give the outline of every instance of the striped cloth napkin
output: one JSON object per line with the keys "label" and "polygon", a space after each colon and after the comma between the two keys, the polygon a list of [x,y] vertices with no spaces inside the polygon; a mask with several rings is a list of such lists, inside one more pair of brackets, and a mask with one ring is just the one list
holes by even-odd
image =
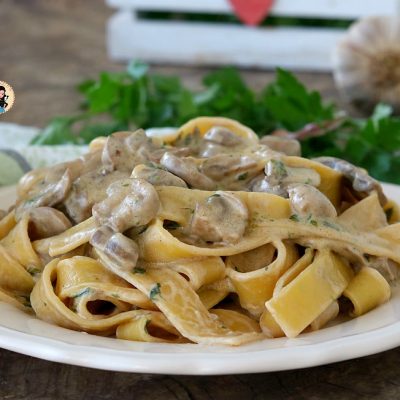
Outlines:
{"label": "striped cloth napkin", "polygon": [[9,123],[0,123],[0,186],[5,186],[17,183],[21,176],[33,168],[37,168],[54,165],[54,164],[74,159],[87,151],[87,146],[66,145],[46,146],[31,145],[29,144],[33,137],[39,132],[39,128],[30,127]]}

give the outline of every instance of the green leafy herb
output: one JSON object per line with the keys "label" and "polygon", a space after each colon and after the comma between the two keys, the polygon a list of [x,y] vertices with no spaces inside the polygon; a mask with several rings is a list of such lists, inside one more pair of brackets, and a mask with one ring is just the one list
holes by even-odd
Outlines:
{"label": "green leafy herb", "polygon": [[282,180],[284,178],[288,175],[285,164],[282,161],[274,159],[271,159],[270,162],[272,165],[273,170],[273,174],[278,180]]}
{"label": "green leafy herb", "polygon": [[291,220],[295,222],[299,222],[299,220],[300,220],[298,215],[297,214],[293,214],[288,218]]}
{"label": "green leafy herb", "polygon": [[313,218],[312,214],[309,214],[306,220],[306,222],[314,226],[318,226],[318,222],[314,219]]}
{"label": "green leafy herb", "polygon": [[340,230],[339,226],[330,221],[326,220],[323,220],[323,225],[327,227],[338,231]]}
{"label": "green leafy herb", "polygon": [[318,122],[332,119],[335,115],[333,106],[323,104],[319,93],[314,91],[309,92],[291,73],[278,67],[276,80],[269,85],[264,91],[264,104],[275,121],[282,127],[291,131],[295,131],[300,129],[310,122]]}
{"label": "green leafy herb", "polygon": [[[157,126],[180,126],[189,119],[198,116],[221,116],[236,119],[253,129],[261,137],[277,129],[286,130],[302,142],[302,154],[306,157],[329,155],[345,159],[368,170],[372,176],[381,180],[400,184],[400,117],[392,115],[392,109],[386,105],[378,105],[370,118],[358,119],[347,117],[332,105],[323,102],[319,93],[309,90],[291,73],[282,69],[277,69],[275,80],[256,93],[248,87],[237,70],[233,68],[226,68],[208,73],[203,80],[204,88],[199,91],[192,91],[185,87],[178,77],[151,74],[146,64],[134,61],[122,72],[102,72],[97,79],[87,80],[77,87],[83,97],[82,112],[71,116],[59,116],[51,120],[47,127],[31,143],[51,145],[66,143],[85,144],[98,136],[106,136],[118,130],[132,130],[139,127],[146,128]],[[194,138],[187,135],[188,140]]]}
{"label": "green leafy herb", "polygon": [[90,288],[85,288],[85,289],[73,296],[72,297],[72,298],[76,299],[80,297],[91,293],[92,289]]}
{"label": "green leafy herb", "polygon": [[246,173],[239,174],[237,179],[240,181],[246,180],[248,177],[248,172],[244,172]]}
{"label": "green leafy herb", "polygon": [[31,302],[30,300],[30,296],[22,295],[20,296],[19,296],[24,306],[28,308],[32,308]]}
{"label": "green leafy herb", "polygon": [[157,296],[161,295],[161,287],[160,283],[156,283],[156,285],[152,287],[149,294],[150,300],[155,301]]}
{"label": "green leafy herb", "polygon": [[42,271],[39,269],[33,266],[28,266],[27,268],[27,272],[33,276],[37,274],[40,274]]}
{"label": "green leafy herb", "polygon": [[143,274],[147,271],[144,268],[140,267],[134,267],[132,271],[135,274]]}
{"label": "green leafy herb", "polygon": [[116,293],[112,293],[111,296],[116,299],[120,299],[120,295]]}

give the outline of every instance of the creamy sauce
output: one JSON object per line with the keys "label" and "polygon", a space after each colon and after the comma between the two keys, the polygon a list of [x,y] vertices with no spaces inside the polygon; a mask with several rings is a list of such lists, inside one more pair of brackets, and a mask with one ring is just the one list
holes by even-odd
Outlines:
{"label": "creamy sauce", "polygon": [[[213,126],[202,137],[196,129],[192,134],[177,138],[173,144],[163,144],[161,140],[147,138],[143,130],[132,132],[117,132],[103,141],[97,141],[91,152],[75,161],[31,172],[20,183],[16,215],[22,215],[25,211],[38,207],[50,206],[62,211],[75,224],[94,216],[98,226],[107,226],[115,232],[123,232],[129,229],[142,229],[155,217],[160,206],[155,186],[174,186],[212,191],[217,191],[208,200],[198,203],[192,213],[189,225],[174,232],[185,238],[186,242],[201,244],[234,243],[240,240],[248,224],[248,209],[241,201],[224,190],[267,192],[290,199],[293,214],[303,217],[310,215],[329,218],[336,218],[336,209],[317,188],[322,180],[315,169],[289,166],[284,163],[285,154],[299,155],[299,146],[297,141],[268,137],[258,142],[238,136],[225,127]],[[344,161],[330,158],[320,161],[340,171],[353,183],[353,191],[362,190],[369,191],[376,187],[376,183],[361,170]]]}

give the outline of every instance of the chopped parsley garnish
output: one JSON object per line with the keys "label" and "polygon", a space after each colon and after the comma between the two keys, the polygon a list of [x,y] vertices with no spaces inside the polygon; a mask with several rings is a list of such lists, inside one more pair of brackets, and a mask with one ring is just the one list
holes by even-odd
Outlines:
{"label": "chopped parsley garnish", "polygon": [[161,295],[161,285],[160,283],[156,283],[156,285],[154,285],[150,291],[149,296],[150,300],[152,300],[152,301],[156,300],[156,297]]}
{"label": "chopped parsley garnish", "polygon": [[161,165],[156,163],[149,161],[151,162],[146,163],[147,166],[152,168],[162,170],[167,170]]}
{"label": "chopped parsley garnish", "polygon": [[120,298],[119,294],[115,293],[112,293],[111,296],[116,299],[120,299]]}
{"label": "chopped parsley garnish", "polygon": [[27,272],[33,276],[42,272],[41,270],[33,266],[28,266],[27,268]]}
{"label": "chopped parsley garnish", "polygon": [[147,271],[144,268],[140,267],[134,267],[132,271],[135,274],[143,274]]}
{"label": "chopped parsley garnish", "polygon": [[284,178],[288,175],[287,172],[285,165],[282,161],[273,159],[270,160],[274,171],[274,173],[277,177],[278,178]]}
{"label": "chopped parsley garnish", "polygon": [[237,179],[240,181],[246,180],[248,177],[248,172],[244,172],[246,173],[239,174]]}
{"label": "chopped parsley garnish", "polygon": [[71,297],[75,299],[80,297],[91,293],[91,288],[85,288],[85,289],[73,296]]}
{"label": "chopped parsley garnish", "polygon": [[146,225],[145,225],[141,227],[137,227],[139,228],[137,234],[138,235],[143,233],[147,230],[148,226]]}
{"label": "chopped parsley garnish", "polygon": [[306,222],[314,226],[318,226],[318,222],[314,219],[313,220],[312,214],[309,214],[307,218]]}
{"label": "chopped parsley garnish", "polygon": [[337,225],[327,220],[322,221],[323,225],[329,228],[339,231],[340,229]]}
{"label": "chopped parsley garnish", "polygon": [[30,300],[30,296],[27,296],[23,295],[19,297],[23,300],[23,305],[28,308],[32,308],[31,302]]}
{"label": "chopped parsley garnish", "polygon": [[288,218],[291,220],[295,222],[299,222],[299,220],[300,220],[298,215],[297,214],[293,214]]}

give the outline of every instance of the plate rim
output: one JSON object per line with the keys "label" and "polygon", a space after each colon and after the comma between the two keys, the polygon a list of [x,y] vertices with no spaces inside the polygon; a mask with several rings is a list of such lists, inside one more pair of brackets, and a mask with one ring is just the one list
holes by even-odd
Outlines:
{"label": "plate rim", "polygon": [[[166,353],[111,349],[98,346],[91,346],[71,343],[24,332],[18,330],[0,326],[0,347],[12,351],[29,356],[49,361],[84,367],[118,372],[163,374],[174,375],[226,375],[273,372],[313,367],[362,357],[382,352],[397,347],[400,343],[400,321],[389,325],[366,332],[340,337],[317,343],[247,352],[211,353]],[[247,357],[251,357],[251,363],[242,363]],[[210,350],[214,346],[203,346]],[[287,362],[289,355],[291,362]]]}

